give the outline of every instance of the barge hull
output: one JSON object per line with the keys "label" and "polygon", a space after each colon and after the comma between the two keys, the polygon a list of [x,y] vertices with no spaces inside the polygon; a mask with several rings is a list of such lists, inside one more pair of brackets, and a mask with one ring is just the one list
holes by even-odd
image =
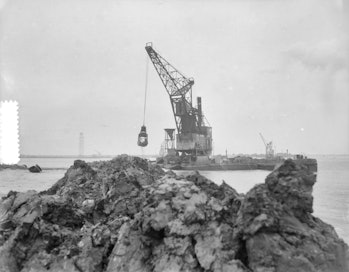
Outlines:
{"label": "barge hull", "polygon": [[[227,171],[250,170],[264,170],[271,171],[284,162],[284,160],[280,161],[269,161],[263,160],[261,161],[257,161],[249,163],[241,163],[219,164],[208,164],[202,165],[198,164],[186,165],[164,165],[164,168],[175,170],[198,171]],[[317,172],[317,161],[314,159],[310,159],[298,159],[292,160],[298,165],[304,165],[313,172]]]}

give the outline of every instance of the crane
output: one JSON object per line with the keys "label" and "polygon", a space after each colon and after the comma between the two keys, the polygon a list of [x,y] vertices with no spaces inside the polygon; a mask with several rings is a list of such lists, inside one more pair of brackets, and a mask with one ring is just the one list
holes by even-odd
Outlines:
{"label": "crane", "polygon": [[261,133],[259,133],[262,140],[266,148],[266,158],[273,158],[274,156],[274,152],[273,145],[272,141],[269,142],[265,140],[265,139]]}
{"label": "crane", "polygon": [[147,43],[145,48],[148,55],[154,66],[156,71],[160,78],[169,96],[175,121],[177,130],[176,141],[176,151],[183,154],[187,154],[192,156],[211,155],[212,149],[212,127],[206,125],[204,116],[202,110],[201,97],[197,97],[197,108],[194,107],[192,101],[192,87],[194,84],[194,79],[186,77],[157,52],[153,48],[151,43]]}

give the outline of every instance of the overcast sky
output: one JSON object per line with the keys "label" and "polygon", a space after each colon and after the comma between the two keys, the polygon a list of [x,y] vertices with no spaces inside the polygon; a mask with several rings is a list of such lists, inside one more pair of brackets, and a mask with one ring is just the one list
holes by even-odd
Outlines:
{"label": "overcast sky", "polygon": [[[292,153],[349,153],[349,96],[348,27],[349,9],[341,0],[326,0],[165,1],[159,0],[125,1],[59,0],[14,0],[0,2],[0,85],[1,99],[17,99],[20,107],[20,134],[21,154],[78,154],[79,132],[85,134],[85,153],[121,154],[140,154],[141,150],[136,143],[143,117],[146,58],[145,44],[151,41],[160,54],[187,76],[195,79],[193,95],[202,97],[203,110],[213,129],[214,153],[258,153],[264,153],[264,146],[259,136],[260,131],[268,141],[272,139],[278,152],[288,150]],[[149,145],[143,150],[147,154],[157,154],[164,137],[164,128],[175,126],[169,98],[153,66],[149,66],[149,78],[146,123],[149,135]]]}

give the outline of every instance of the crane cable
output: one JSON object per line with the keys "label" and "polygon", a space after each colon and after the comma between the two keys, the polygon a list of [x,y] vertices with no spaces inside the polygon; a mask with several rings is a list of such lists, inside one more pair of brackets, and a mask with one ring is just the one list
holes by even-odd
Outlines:
{"label": "crane cable", "polygon": [[149,59],[147,55],[146,58],[146,71],[145,86],[144,103],[143,121],[143,126],[145,126],[145,122],[146,108],[147,95],[148,83],[148,77],[149,63]]}

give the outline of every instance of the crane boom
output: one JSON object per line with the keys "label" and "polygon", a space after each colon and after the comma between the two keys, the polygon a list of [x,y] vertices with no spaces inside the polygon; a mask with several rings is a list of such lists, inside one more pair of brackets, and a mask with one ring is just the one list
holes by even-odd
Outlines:
{"label": "crane boom", "polygon": [[[191,88],[195,81],[191,78],[187,78],[181,73],[165,59],[154,50],[151,43],[147,43],[145,48],[149,56],[152,61],[154,66],[158,73],[169,95],[179,96],[185,95],[189,92],[191,95]],[[191,97],[192,96],[188,97],[188,102],[191,103]]]}
{"label": "crane boom", "polygon": [[265,146],[267,146],[267,143],[265,139],[261,133],[259,133],[262,140]]}
{"label": "crane boom", "polygon": [[154,66],[156,71],[160,78],[169,96],[175,121],[178,134],[177,135],[177,151],[193,154],[211,154],[212,148],[212,128],[205,125],[201,107],[201,98],[198,97],[198,109],[192,105],[192,87],[194,84],[194,79],[186,77],[157,52],[153,48],[151,43],[147,43],[145,48],[148,55]]}
{"label": "crane boom", "polygon": [[[195,116],[194,111],[195,111],[192,105],[192,87],[194,84],[194,80],[191,78],[187,78],[181,73],[165,59],[154,50],[151,43],[147,43],[145,48],[166,90],[170,97],[171,104],[174,115],[176,125],[178,132],[192,131],[195,122],[194,117]],[[182,117],[186,116],[186,118]]]}
{"label": "crane boom", "polygon": [[261,133],[259,133],[262,140],[266,148],[266,158],[273,158],[274,156],[274,152],[273,145],[272,141],[269,142],[265,140],[265,139]]}

